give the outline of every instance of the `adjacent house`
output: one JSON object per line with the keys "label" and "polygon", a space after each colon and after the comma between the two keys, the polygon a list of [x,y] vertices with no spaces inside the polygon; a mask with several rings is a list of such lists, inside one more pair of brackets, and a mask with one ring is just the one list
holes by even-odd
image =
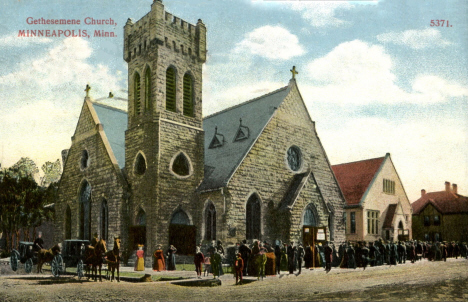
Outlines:
{"label": "adjacent house", "polygon": [[468,197],[464,196],[458,194],[457,184],[450,185],[450,182],[445,182],[445,190],[441,191],[427,193],[424,189],[421,192],[421,198],[412,203],[413,213],[413,238],[426,241],[457,241],[464,242],[468,241]]}
{"label": "adjacent house", "polygon": [[388,241],[406,240],[412,238],[411,229],[412,208],[405,191],[389,153],[383,157],[342,164],[331,166],[346,200],[344,215],[346,239],[350,241],[374,241],[381,238]]}

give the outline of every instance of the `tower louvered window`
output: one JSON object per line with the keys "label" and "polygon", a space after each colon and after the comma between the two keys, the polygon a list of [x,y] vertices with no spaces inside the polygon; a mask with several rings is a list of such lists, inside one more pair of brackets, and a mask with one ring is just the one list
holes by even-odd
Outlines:
{"label": "tower louvered window", "polygon": [[137,72],[134,77],[134,99],[135,113],[136,115],[140,114],[141,110],[140,99],[141,90],[140,89],[140,76]]}
{"label": "tower louvered window", "polygon": [[175,69],[171,67],[167,69],[166,74],[166,110],[176,112],[176,78]]}
{"label": "tower louvered window", "polygon": [[192,78],[189,74],[185,74],[183,80],[183,112],[185,116],[193,116],[193,82]]}
{"label": "tower louvered window", "polygon": [[145,110],[149,109],[150,106],[152,85],[151,84],[151,72],[149,68],[147,68],[145,74]]}

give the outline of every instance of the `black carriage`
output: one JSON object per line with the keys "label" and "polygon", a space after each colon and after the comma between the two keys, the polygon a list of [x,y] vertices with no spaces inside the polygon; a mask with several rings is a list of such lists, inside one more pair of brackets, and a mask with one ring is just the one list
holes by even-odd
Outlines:
{"label": "black carriage", "polygon": [[72,240],[65,240],[62,244],[62,255],[64,263],[66,267],[75,267],[76,265],[77,271],[77,275],[80,280],[84,275],[84,262],[85,252],[86,246],[90,245],[90,241],[88,240],[70,239]]}
{"label": "black carriage", "polygon": [[30,273],[32,271],[33,265],[37,264],[37,254],[33,250],[34,243],[32,242],[20,241],[19,244],[18,250],[13,249],[10,256],[10,266],[13,271],[17,271],[19,267],[19,263],[24,264],[24,269],[26,273]]}

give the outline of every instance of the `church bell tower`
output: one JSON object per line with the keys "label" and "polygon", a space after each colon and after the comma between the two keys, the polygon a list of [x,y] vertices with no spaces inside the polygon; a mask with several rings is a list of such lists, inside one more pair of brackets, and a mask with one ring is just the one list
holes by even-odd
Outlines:
{"label": "church bell tower", "polygon": [[129,249],[134,249],[137,244],[144,244],[147,251],[154,251],[160,243],[164,248],[171,243],[170,225],[176,223],[193,227],[194,197],[197,186],[203,180],[204,162],[204,134],[202,126],[202,66],[206,59],[206,28],[201,20],[193,25],[167,12],[161,0],[154,0],[150,12],[135,23],[129,18],[124,28],[124,59],[128,64],[128,128],[125,139],[126,157],[126,172],[131,193],[128,206]]}

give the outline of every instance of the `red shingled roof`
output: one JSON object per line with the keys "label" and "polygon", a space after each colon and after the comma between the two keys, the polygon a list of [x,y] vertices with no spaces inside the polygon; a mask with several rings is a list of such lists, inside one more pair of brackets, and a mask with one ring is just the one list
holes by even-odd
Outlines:
{"label": "red shingled roof", "polygon": [[341,189],[345,197],[347,205],[357,205],[366,191],[375,175],[384,161],[385,157],[379,157],[381,158],[370,159],[361,161],[342,164],[331,166]]}
{"label": "red shingled roof", "polygon": [[416,201],[412,203],[413,214],[418,215],[425,208],[428,203],[432,204],[440,213],[445,214],[468,213],[468,197],[457,194],[451,192],[443,191],[439,191],[437,192],[433,192],[427,193]]}

